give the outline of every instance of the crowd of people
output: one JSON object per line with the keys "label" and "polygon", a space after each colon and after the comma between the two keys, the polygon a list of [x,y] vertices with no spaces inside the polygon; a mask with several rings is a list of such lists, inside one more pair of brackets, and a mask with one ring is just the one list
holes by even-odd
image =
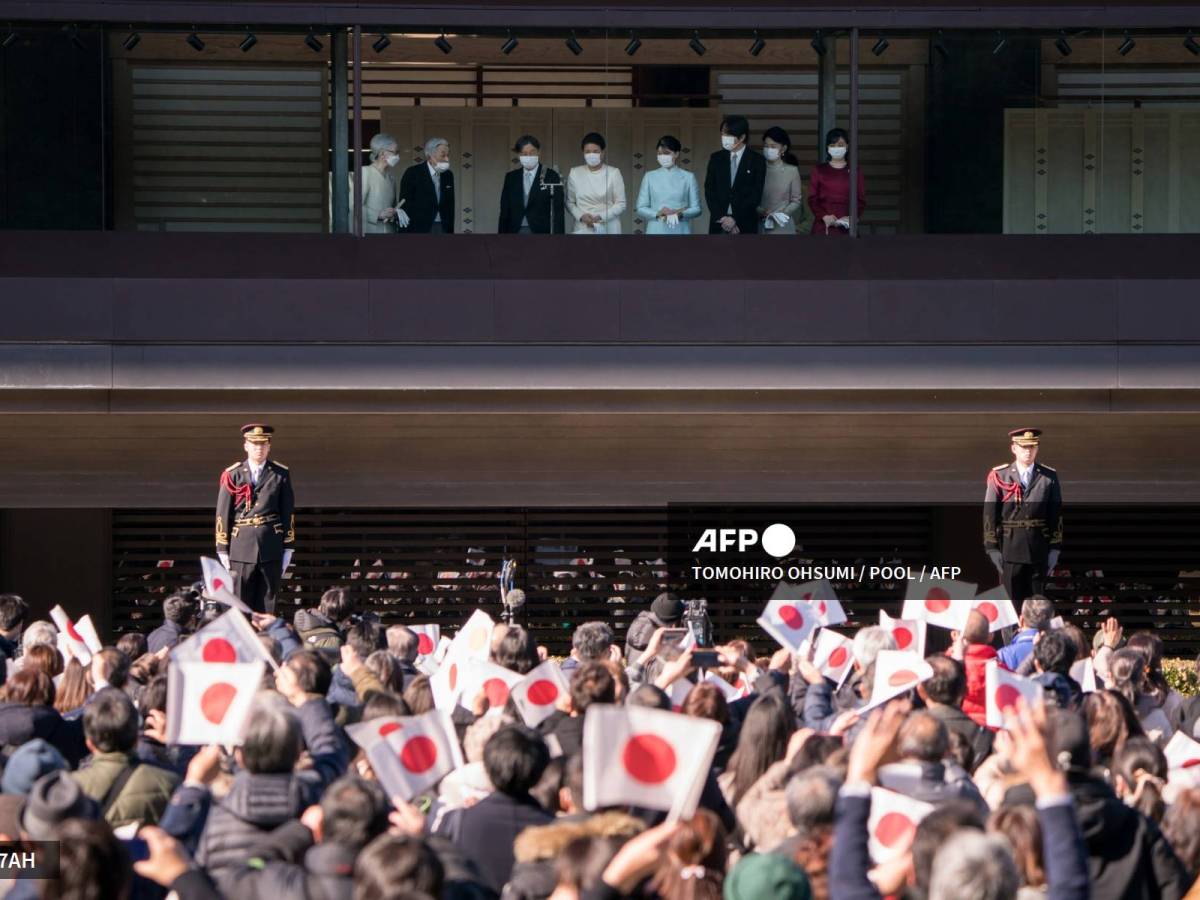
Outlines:
{"label": "crowd of people", "polygon": [[[721,122],[720,149],[710,155],[703,183],[703,204],[697,176],[681,166],[682,143],[675,135],[664,135],[656,142],[656,167],[645,172],[633,203],[648,235],[690,235],[692,221],[709,209],[709,233],[795,235],[801,226],[818,235],[846,235],[850,228],[849,134],[839,127],[827,132],[825,160],[811,169],[806,207],[798,163],[786,130],[770,126],[760,137],[761,152],[750,147],[750,125],[744,116],[730,115]],[[575,235],[620,234],[622,217],[630,205],[622,171],[606,161],[607,144],[603,135],[592,131],[580,140],[582,164],[571,167],[565,179],[543,161],[541,143],[534,134],[520,137],[512,148],[520,166],[506,175],[501,191],[498,233],[529,234],[565,233],[569,214]],[[398,182],[391,172],[401,159],[395,137],[381,132],[370,141],[369,163],[361,168],[363,233],[454,233],[457,207],[448,140],[432,137],[424,144],[422,160],[404,170]],[[865,180],[859,168],[856,180],[856,210],[860,217],[866,208]]]}
{"label": "crowd of people", "polygon": [[[637,619],[624,646],[606,621],[580,622],[561,668],[570,688],[550,717],[529,728],[512,700],[492,710],[487,690],[460,697],[451,716],[465,763],[418,797],[389,796],[346,727],[386,716],[417,716],[435,708],[428,649],[414,628],[377,622],[346,589],[333,589],[289,623],[269,614],[252,615],[258,641],[279,667],[265,676],[239,746],[174,746],[166,739],[169,654],[196,627],[200,611],[189,594],[164,601],[164,623],[148,636],[130,633],[93,654],[88,665],[58,649],[59,636],[50,622],[32,621],[20,596],[0,595],[0,653],[7,658],[0,711],[0,841],[59,841],[59,877],[10,881],[7,896],[62,898],[272,898],[596,900],[631,897],[671,900],[854,900],[883,897],[971,900],[1047,897],[1055,900],[1200,897],[1200,769],[1170,768],[1162,750],[1176,732],[1200,737],[1200,698],[1182,697],[1163,680],[1161,642],[1151,631],[1126,635],[1115,618],[1090,638],[1039,595],[1024,600],[1016,633],[1003,642],[977,610],[927,662],[932,673],[915,690],[881,704],[871,704],[876,658],[896,642],[881,626],[861,627],[852,637],[852,668],[840,685],[825,677],[806,655],[770,647],[765,634],[715,647],[717,665],[698,679],[695,646],[674,639],[685,605],[664,593]],[[586,722],[589,709],[607,705],[654,708],[718,723],[721,735],[694,814],[676,817],[638,806],[585,809]],[[1037,680],[1044,695],[1033,705],[1018,704],[1001,729],[988,727],[982,670],[993,662]],[[521,625],[494,625],[489,661],[523,676],[547,661],[547,653]],[[912,830],[892,830],[887,861],[875,860],[872,804],[879,787],[928,812]],[[1083,662],[1095,673],[1088,690],[1075,678]]]}

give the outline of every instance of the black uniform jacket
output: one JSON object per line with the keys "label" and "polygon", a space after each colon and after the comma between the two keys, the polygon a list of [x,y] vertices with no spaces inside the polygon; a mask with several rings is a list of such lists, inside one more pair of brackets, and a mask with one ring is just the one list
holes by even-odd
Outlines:
{"label": "black uniform jacket", "polygon": [[215,541],[218,552],[228,552],[231,562],[255,563],[282,560],[284,550],[293,548],[295,537],[294,499],[290,475],[286,466],[269,459],[265,463],[257,486],[252,485],[249,464],[244,460],[229,467],[222,473],[216,507]]}
{"label": "black uniform jacket", "polygon": [[995,467],[988,475],[984,504],[983,531],[985,550],[1000,550],[1004,562],[1045,565],[1050,549],[1061,549],[1063,537],[1062,502],[1059,482],[1055,470],[1035,462],[1028,489],[1022,488],[1015,462]]}

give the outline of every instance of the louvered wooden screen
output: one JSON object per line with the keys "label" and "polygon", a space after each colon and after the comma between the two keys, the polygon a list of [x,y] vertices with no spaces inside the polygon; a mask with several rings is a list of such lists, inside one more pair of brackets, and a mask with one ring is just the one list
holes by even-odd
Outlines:
{"label": "louvered wooden screen", "polygon": [[114,63],[114,114],[116,223],[118,228],[161,231],[254,231],[321,232],[327,230],[328,136],[327,65],[140,64],[117,59]]}

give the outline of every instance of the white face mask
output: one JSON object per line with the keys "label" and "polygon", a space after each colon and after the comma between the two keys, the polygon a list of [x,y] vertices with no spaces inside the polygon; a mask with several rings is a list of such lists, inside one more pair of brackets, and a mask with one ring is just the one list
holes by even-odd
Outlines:
{"label": "white face mask", "polygon": [[776,147],[765,147],[764,152],[765,158],[769,161],[775,161],[779,159],[781,154],[780,148]]}
{"label": "white face mask", "polygon": [[831,158],[835,160],[842,160],[846,155],[848,147],[836,146],[829,146],[827,149]]}
{"label": "white face mask", "polygon": [[675,157],[671,154],[658,154],[657,159],[660,166],[664,168],[669,168],[673,166],[675,162]]}
{"label": "white face mask", "polygon": [[723,149],[732,151],[738,140],[735,136],[726,134],[721,134],[721,144]]}
{"label": "white face mask", "polygon": [[435,164],[435,168],[437,172],[442,173],[447,171],[450,167],[449,161],[440,161]]}
{"label": "white face mask", "polygon": [[398,164],[400,158],[398,154],[392,153],[388,153],[385,157],[386,164],[390,167],[392,167]]}
{"label": "white face mask", "polygon": [[534,156],[523,155],[518,158],[522,167],[528,170],[536,169],[539,163],[539,156]]}
{"label": "white face mask", "polygon": [[602,157],[600,153],[585,153],[584,158],[587,165],[594,168],[600,165]]}

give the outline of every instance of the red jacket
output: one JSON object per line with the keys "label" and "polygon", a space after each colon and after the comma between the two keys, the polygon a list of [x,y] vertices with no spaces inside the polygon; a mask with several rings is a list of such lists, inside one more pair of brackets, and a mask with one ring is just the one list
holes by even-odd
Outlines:
{"label": "red jacket", "polygon": [[997,659],[997,650],[988,644],[970,644],[965,647],[963,662],[966,673],[967,690],[962,705],[963,712],[979,725],[986,726],[986,665],[990,660]]}

